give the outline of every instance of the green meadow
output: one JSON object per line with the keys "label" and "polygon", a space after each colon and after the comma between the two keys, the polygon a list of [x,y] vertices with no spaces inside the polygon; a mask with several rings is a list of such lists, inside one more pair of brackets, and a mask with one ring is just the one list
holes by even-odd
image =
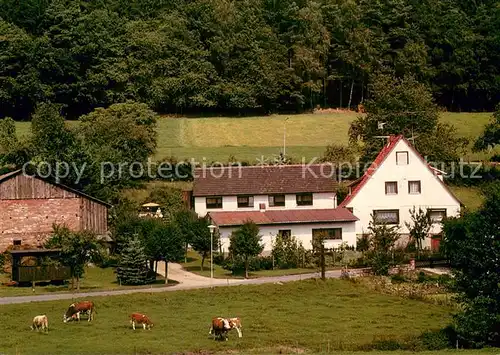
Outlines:
{"label": "green meadow", "polygon": [[[0,325],[0,354],[72,354],[81,353],[148,354],[152,353],[179,354],[210,354],[215,352],[236,353],[278,353],[284,349],[290,352],[323,352],[368,350],[377,342],[389,342],[393,344],[405,344],[425,332],[441,329],[451,322],[450,311],[447,307],[376,293],[359,284],[341,280],[308,280],[277,285],[248,285],[186,291],[93,298],[97,312],[93,321],[62,323],[62,314],[73,300],[42,302],[2,306],[2,321]],[[211,318],[215,316],[241,317],[243,338],[238,338],[236,331],[230,332],[228,342],[214,341],[208,334]],[[149,316],[155,325],[151,331],[140,328],[133,331],[127,317],[133,312],[142,312]],[[29,330],[33,316],[46,313],[49,320],[49,330],[47,334]]]}
{"label": "green meadow", "polygon": [[[284,132],[286,128],[286,154],[299,161],[303,158],[309,160],[315,157],[321,157],[327,145],[333,143],[347,145],[349,124],[358,116],[356,112],[350,113],[301,114],[295,115],[278,115],[251,117],[230,117],[178,118],[163,116],[159,119],[158,128],[158,146],[156,158],[161,159],[173,156],[183,160],[195,159],[201,162],[210,162],[215,161],[226,162],[230,157],[251,163],[257,163],[262,156],[271,157],[280,153],[283,147]],[[481,133],[485,125],[491,117],[491,113],[441,113],[441,121],[453,124],[457,129],[458,134],[473,140]],[[486,159],[494,153],[475,153],[469,152],[463,159],[470,160]],[[30,122],[19,122],[17,126],[19,135],[29,134]],[[69,126],[78,123],[69,121]],[[286,117],[290,118],[285,122]]]}

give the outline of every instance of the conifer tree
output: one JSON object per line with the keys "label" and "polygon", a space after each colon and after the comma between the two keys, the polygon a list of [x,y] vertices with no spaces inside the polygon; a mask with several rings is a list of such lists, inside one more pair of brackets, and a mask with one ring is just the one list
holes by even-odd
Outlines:
{"label": "conifer tree", "polygon": [[122,252],[121,259],[117,271],[117,278],[120,283],[124,285],[142,285],[148,283],[148,275],[147,258],[143,247],[140,240],[136,237],[128,241]]}

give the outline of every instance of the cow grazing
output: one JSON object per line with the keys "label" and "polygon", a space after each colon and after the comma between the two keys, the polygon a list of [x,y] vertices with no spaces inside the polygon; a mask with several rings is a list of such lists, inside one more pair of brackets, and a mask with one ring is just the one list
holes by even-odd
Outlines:
{"label": "cow grazing", "polygon": [[231,329],[236,329],[240,338],[242,337],[241,327],[241,321],[239,317],[232,318],[228,318],[216,317],[212,319],[212,323],[209,331],[209,335],[213,335],[215,339],[220,339],[224,338],[227,342],[228,338],[227,334]]}
{"label": "cow grazing", "polygon": [[141,325],[141,323],[145,331],[147,327],[150,331],[154,325],[151,321],[146,315],[139,313],[134,313],[130,315],[130,322],[132,325],[134,331],[136,329],[135,326],[137,324]]}
{"label": "cow grazing", "polygon": [[83,313],[88,315],[88,322],[93,321],[93,316],[96,312],[94,303],[91,301],[81,301],[83,302],[74,303],[69,306],[67,311],[63,316],[63,320],[65,323],[71,320],[76,320],[80,321],[80,315]]}
{"label": "cow grazing", "polygon": [[31,330],[35,330],[36,329],[38,331],[40,329],[45,331],[48,332],[48,319],[46,315],[39,315],[34,317],[32,323]]}

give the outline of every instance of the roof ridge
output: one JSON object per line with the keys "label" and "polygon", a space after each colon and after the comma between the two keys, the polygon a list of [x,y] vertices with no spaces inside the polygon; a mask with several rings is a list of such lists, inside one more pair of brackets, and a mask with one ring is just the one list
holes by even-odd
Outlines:
{"label": "roof ridge", "polygon": [[334,164],[330,162],[323,162],[325,163],[305,164],[307,163],[301,164],[294,164],[272,165],[239,165],[233,166],[235,165],[227,166],[216,166],[196,167],[195,170],[207,168],[220,168],[218,169],[227,168],[276,168],[281,169],[291,167],[313,166],[332,165]]}

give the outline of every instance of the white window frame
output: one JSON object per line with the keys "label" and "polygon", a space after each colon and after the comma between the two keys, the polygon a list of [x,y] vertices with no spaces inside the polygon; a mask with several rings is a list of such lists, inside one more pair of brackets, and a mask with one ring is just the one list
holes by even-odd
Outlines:
{"label": "white window frame", "polygon": [[[373,210],[373,212],[375,219],[375,224],[378,225],[384,224],[384,223],[388,225],[399,225],[400,219],[400,217],[399,210],[395,209],[389,209],[385,210]],[[395,213],[396,219],[395,217],[395,221],[393,220],[388,222],[380,221],[377,220],[377,214],[379,213]]]}
{"label": "white window frame", "polygon": [[[409,163],[409,152],[407,151],[396,151],[396,165],[408,165]],[[402,153],[404,158],[404,159],[399,157]],[[407,162],[404,162],[405,161]]]}
{"label": "white window frame", "polygon": [[[419,180],[411,180],[413,181],[408,181],[408,193],[412,195],[416,195],[421,194],[421,181]],[[412,188],[411,190],[412,183],[414,184],[418,184],[418,192],[412,192]]]}
{"label": "white window frame", "polygon": [[[388,195],[397,195],[398,193],[398,182],[396,181],[386,181],[385,184],[385,194]],[[390,186],[394,186],[395,190],[394,192],[388,192],[389,189],[387,188]]]}
{"label": "white window frame", "polygon": [[[447,213],[446,209],[442,208],[433,208],[427,210],[430,219],[433,224],[436,223],[441,223],[442,219],[446,217]],[[440,212],[442,213],[442,217],[441,215],[440,219],[433,219],[430,215],[434,212]]]}

